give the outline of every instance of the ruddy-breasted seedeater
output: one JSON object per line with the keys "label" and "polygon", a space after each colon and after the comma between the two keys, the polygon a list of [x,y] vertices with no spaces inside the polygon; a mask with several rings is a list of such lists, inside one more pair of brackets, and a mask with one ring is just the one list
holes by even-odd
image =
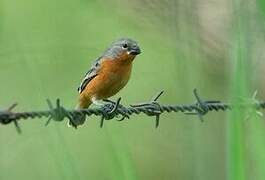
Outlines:
{"label": "ruddy-breasted seedeater", "polygon": [[[138,46],[137,42],[131,39],[127,38],[124,38],[116,40],[110,46],[95,62],[85,75],[78,89],[79,95],[79,101],[75,109],[81,109],[88,108],[92,103],[98,105],[103,105],[98,101],[109,98],[117,93],[126,85],[130,78],[132,67],[133,61],[137,55],[141,53],[140,47]],[[85,115],[74,116],[74,126],[82,125],[85,121]],[[68,124],[72,124],[71,122]]]}

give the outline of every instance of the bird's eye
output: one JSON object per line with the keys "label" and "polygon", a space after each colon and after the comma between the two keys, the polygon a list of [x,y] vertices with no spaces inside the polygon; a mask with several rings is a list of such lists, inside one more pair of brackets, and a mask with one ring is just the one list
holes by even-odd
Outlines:
{"label": "bird's eye", "polygon": [[126,43],[122,45],[122,46],[125,50],[128,46]]}

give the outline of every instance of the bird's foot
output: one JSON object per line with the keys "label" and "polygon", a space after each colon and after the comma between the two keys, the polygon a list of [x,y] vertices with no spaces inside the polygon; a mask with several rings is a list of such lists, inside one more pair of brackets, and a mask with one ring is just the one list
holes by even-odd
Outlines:
{"label": "bird's foot", "polygon": [[117,102],[106,99],[102,100],[105,102],[107,102],[101,106],[102,112],[103,114],[100,126],[101,128],[103,125],[104,120],[109,120],[120,115],[123,117],[118,120],[119,121],[121,121],[125,119],[125,118],[129,118],[129,115],[127,110],[124,106],[120,104],[121,98],[120,98],[116,101]]}

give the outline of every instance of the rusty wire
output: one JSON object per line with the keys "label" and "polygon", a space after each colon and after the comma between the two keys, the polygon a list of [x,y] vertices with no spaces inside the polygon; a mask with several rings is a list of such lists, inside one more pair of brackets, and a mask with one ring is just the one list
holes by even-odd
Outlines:
{"label": "rusty wire", "polygon": [[[129,107],[125,107],[120,104],[121,98],[120,98],[115,102],[108,100],[104,100],[108,102],[103,106],[99,108],[92,108],[77,110],[68,110],[64,108],[61,104],[59,99],[56,100],[56,106],[54,107],[50,100],[47,100],[49,110],[42,111],[22,112],[11,112],[17,104],[14,104],[6,110],[0,112],[0,124],[7,125],[13,123],[20,134],[21,130],[17,121],[21,120],[32,119],[45,117],[49,119],[48,120],[45,125],[48,125],[52,120],[57,121],[62,121],[68,119],[76,129],[75,123],[74,116],[83,114],[87,116],[101,116],[100,127],[103,127],[104,120],[110,120],[115,118],[121,116],[122,118],[116,120],[121,121],[125,119],[129,119],[132,114],[138,114],[142,113],[148,116],[155,116],[155,127],[157,128],[159,126],[160,114],[167,112],[181,112],[190,115],[198,115],[199,119],[203,122],[203,116],[212,111],[223,111],[230,110],[233,108],[231,104],[220,102],[222,101],[202,101],[195,88],[193,92],[196,99],[196,102],[192,104],[182,105],[162,105],[157,101],[163,93],[163,90],[159,93],[153,98],[148,102],[139,104],[131,105]],[[258,110],[265,108],[265,102],[260,102],[256,100],[250,103],[242,103],[237,105],[237,107],[242,108],[252,107]]]}

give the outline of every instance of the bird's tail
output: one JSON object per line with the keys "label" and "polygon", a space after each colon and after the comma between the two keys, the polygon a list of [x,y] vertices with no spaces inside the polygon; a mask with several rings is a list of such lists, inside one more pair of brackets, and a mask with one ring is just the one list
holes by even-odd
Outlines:
{"label": "bird's tail", "polygon": [[[83,114],[75,114],[71,117],[73,118],[71,122],[70,119],[68,122],[68,126],[71,127],[75,127],[83,125],[86,119],[86,116]],[[86,102],[86,104],[85,105],[81,103],[78,104],[75,108],[75,110],[79,110],[81,109],[88,108],[91,104],[91,102]]]}

